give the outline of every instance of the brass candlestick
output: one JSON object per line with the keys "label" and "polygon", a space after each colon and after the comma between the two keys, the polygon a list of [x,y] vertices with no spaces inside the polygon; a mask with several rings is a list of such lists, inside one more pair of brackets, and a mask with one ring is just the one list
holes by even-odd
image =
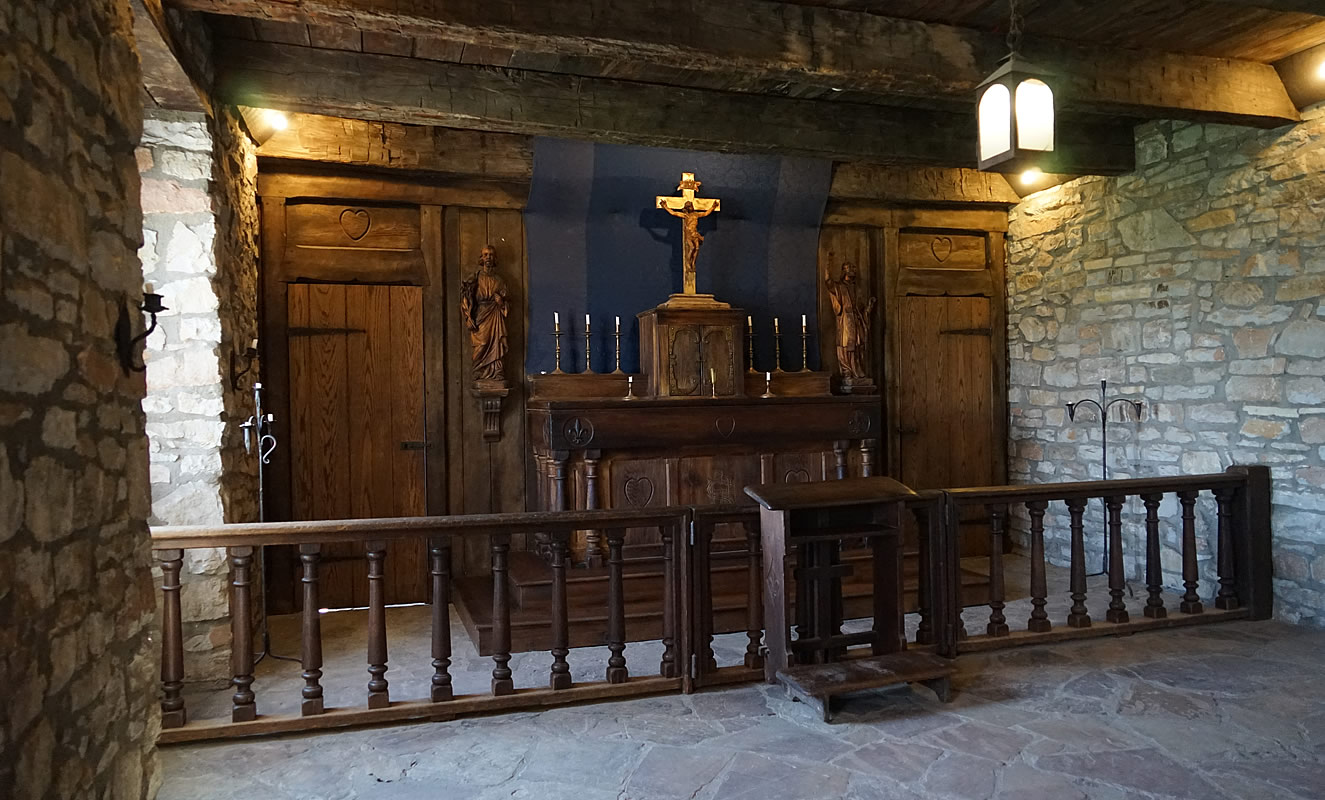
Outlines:
{"label": "brass candlestick", "polygon": [[624,399],[627,400],[636,400],[637,398],[633,393],[633,376],[628,376],[627,385],[628,389],[627,394]]}
{"label": "brass candlestick", "polygon": [[775,360],[775,366],[773,371],[778,372],[784,372],[781,366],[780,345],[780,324],[778,318],[774,318],[774,325]]}
{"label": "brass candlestick", "polygon": [[586,326],[584,334],[584,352],[585,356],[584,369],[585,373],[593,374],[591,362],[591,332],[589,323],[586,317]]}
{"label": "brass candlestick", "polygon": [[801,372],[807,372],[811,371],[808,366],[807,355],[807,346],[808,334],[807,330],[803,327],[801,335],[802,341],[802,367]]}
{"label": "brass candlestick", "polygon": [[765,376],[766,383],[765,392],[761,397],[764,398],[771,398],[775,396],[771,390],[771,373],[766,371]]}
{"label": "brass candlestick", "polygon": [[555,324],[553,335],[555,342],[555,356],[554,369],[551,374],[565,374],[561,368],[561,342],[562,332],[558,324]]}
{"label": "brass candlestick", "polygon": [[618,325],[614,334],[615,342],[615,368],[612,374],[624,374],[621,368],[621,333]]}
{"label": "brass candlestick", "polygon": [[747,337],[748,365],[747,372],[752,374],[756,372],[753,362],[754,358],[753,328],[752,321],[752,317],[747,316]]}

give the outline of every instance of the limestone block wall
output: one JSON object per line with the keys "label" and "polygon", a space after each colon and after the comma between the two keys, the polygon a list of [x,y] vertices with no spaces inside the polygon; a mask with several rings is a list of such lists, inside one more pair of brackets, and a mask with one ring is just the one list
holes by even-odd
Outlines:
{"label": "limestone block wall", "polygon": [[127,0],[84,0],[74,3],[12,0],[0,4],[0,621],[0,686],[5,687],[0,724],[0,793],[7,797],[152,797],[160,780],[154,746],[159,724],[156,702],[157,645],[153,643],[155,601],[146,520],[150,510],[142,377],[121,372],[111,335],[120,308],[140,297],[141,271],[136,252],[142,240],[135,148],[141,132],[141,85]]}
{"label": "limestone block wall", "polygon": [[[150,442],[154,524],[216,524],[257,519],[255,460],[243,452],[241,423],[252,414],[251,376],[232,389],[229,378],[231,351],[242,353],[256,333],[256,162],[254,150],[233,113],[222,107],[217,115],[156,110],[149,112],[137,158],[143,181],[144,243],[141,253],[145,279],[152,282],[170,310],[160,316],[159,329],[148,340],[147,396],[144,401]],[[186,675],[190,681],[221,679],[229,675],[228,571],[223,550],[187,550],[181,595],[185,627]]]}
{"label": "limestone block wall", "polygon": [[[1141,424],[1114,423],[1110,432],[1111,478],[1219,471],[1232,464],[1269,464],[1273,473],[1276,612],[1282,619],[1325,625],[1325,107],[1316,107],[1299,124],[1271,131],[1169,122],[1148,124],[1137,129],[1138,170],[1121,178],[1084,178],[1029,196],[1011,211],[1008,244],[1010,383],[1010,474],[1015,483],[1099,478],[1101,441],[1093,412],[1074,424],[1067,420],[1063,403],[1097,395],[1099,379],[1108,379],[1111,390],[1147,403]],[[1142,575],[1141,504],[1133,499],[1128,508],[1127,570],[1134,580]],[[1212,502],[1201,501],[1203,592],[1213,589]],[[1055,563],[1068,564],[1065,511],[1055,504],[1048,548]],[[1164,562],[1167,585],[1181,586],[1177,529],[1166,524]],[[1100,507],[1092,505],[1091,567],[1099,568]],[[1160,513],[1175,518],[1176,501],[1169,497]]]}

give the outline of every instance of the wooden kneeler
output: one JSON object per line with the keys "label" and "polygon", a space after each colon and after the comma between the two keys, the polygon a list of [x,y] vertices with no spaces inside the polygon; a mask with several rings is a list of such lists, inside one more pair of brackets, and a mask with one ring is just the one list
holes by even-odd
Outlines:
{"label": "wooden kneeler", "polygon": [[[915,495],[909,488],[889,478],[875,477],[811,483],[749,486],[745,492],[760,504],[765,601],[765,678],[771,683],[782,683],[794,695],[820,708],[826,722],[832,718],[832,697],[862,690],[918,681],[932,688],[943,702],[950,698],[950,676],[954,670],[948,660],[925,653],[907,652],[903,619],[902,517],[907,499]],[[851,574],[851,566],[841,563],[840,552],[845,541],[863,541],[872,549],[873,591],[873,621],[869,631],[842,633],[842,579]],[[791,597],[786,587],[786,557],[794,552],[798,560],[794,574],[796,639],[791,639],[789,613]],[[846,658],[848,646],[869,644],[870,657]]]}

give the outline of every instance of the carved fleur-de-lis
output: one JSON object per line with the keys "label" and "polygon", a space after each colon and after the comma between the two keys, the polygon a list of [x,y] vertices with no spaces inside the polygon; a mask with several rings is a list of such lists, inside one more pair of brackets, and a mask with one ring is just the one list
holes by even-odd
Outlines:
{"label": "carved fleur-de-lis", "polygon": [[590,442],[594,435],[594,429],[592,423],[579,417],[575,417],[568,421],[563,428],[563,433],[567,441],[573,446],[582,447]]}

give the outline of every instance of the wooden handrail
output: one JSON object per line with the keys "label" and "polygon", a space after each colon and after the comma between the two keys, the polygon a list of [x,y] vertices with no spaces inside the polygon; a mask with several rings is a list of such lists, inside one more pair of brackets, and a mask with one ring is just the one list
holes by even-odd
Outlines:
{"label": "wooden handrail", "polygon": [[1242,486],[1247,480],[1244,474],[1228,472],[1181,476],[1167,476],[1099,481],[1071,482],[958,488],[945,490],[958,505],[1065,500],[1071,498],[1093,498],[1111,496],[1129,496],[1149,493]]}
{"label": "wooden handrail", "polygon": [[254,546],[345,542],[361,542],[429,536],[471,536],[536,532],[563,532],[587,528],[624,527],[643,527],[677,524],[690,514],[689,507],[667,507],[656,509],[569,511],[360,519],[297,521],[184,526],[156,526],[151,529],[153,549]]}

